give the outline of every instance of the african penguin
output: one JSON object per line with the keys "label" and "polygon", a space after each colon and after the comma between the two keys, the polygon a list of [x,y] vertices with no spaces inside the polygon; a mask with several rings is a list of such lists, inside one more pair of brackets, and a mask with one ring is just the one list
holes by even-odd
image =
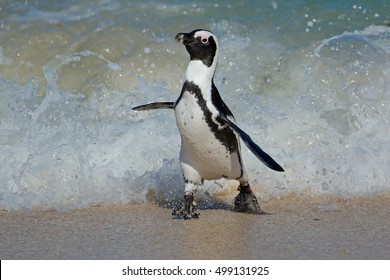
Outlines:
{"label": "african penguin", "polygon": [[158,102],[134,107],[133,110],[174,109],[177,124],[181,137],[180,162],[185,182],[184,198],[181,206],[173,211],[173,215],[187,219],[199,217],[194,198],[197,189],[202,185],[204,180],[216,180],[222,178],[238,180],[240,184],[238,188],[239,192],[234,201],[234,210],[242,212],[262,212],[257,200],[250,187],[242,159],[239,136],[254,155],[270,168],[280,172],[285,170],[277,163],[256,144],[252,140],[247,134],[236,125],[232,112],[223,101],[213,81],[218,58],[219,46],[216,36],[208,30],[197,29],[189,33],[178,33],[174,39],[184,45],[190,56],[190,60],[185,75],[185,80],[179,98],[174,102]]}

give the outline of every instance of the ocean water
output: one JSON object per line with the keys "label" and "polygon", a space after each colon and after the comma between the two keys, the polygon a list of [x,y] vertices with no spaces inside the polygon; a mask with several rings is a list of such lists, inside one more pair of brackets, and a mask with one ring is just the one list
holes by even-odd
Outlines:
{"label": "ocean water", "polygon": [[[183,182],[179,162],[180,139],[172,111],[134,112],[131,107],[154,101],[175,101],[180,92],[184,73],[189,58],[183,46],[174,41],[176,33],[201,28],[212,30],[220,40],[220,58],[215,78],[215,82],[223,98],[233,112],[239,125],[266,151],[284,167],[285,173],[278,173],[268,169],[243,146],[244,160],[253,187],[260,200],[278,199],[291,195],[348,199],[390,194],[390,180],[390,3],[386,1],[339,1],[309,0],[277,1],[131,1],[111,0],[71,1],[8,1],[0,3],[0,209],[14,211],[35,209],[63,211],[92,206],[147,201],[170,203],[182,198]],[[235,193],[234,181],[206,182],[204,195],[212,198],[225,196],[226,203]]]}

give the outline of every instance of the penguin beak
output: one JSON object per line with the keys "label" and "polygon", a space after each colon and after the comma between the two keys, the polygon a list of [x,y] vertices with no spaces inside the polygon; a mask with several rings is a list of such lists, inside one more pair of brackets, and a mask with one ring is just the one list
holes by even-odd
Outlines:
{"label": "penguin beak", "polygon": [[181,43],[185,45],[189,45],[195,42],[195,39],[192,34],[191,36],[190,33],[178,33],[175,38],[176,41]]}

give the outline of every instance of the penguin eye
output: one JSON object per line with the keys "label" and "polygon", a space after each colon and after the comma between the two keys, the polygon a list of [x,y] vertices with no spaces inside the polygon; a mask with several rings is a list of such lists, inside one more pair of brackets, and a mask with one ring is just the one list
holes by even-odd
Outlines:
{"label": "penguin eye", "polygon": [[208,42],[208,38],[202,38],[201,41],[203,44],[207,44]]}

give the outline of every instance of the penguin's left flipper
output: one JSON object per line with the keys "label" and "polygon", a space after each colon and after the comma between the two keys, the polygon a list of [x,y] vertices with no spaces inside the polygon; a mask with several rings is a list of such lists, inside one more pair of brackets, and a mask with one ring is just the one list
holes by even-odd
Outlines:
{"label": "penguin's left flipper", "polygon": [[225,116],[224,115],[220,115],[220,116],[225,123],[234,131],[239,135],[245,144],[258,159],[262,162],[268,167],[276,171],[283,172],[284,172],[284,169],[273,159],[256,144],[251,138],[248,134],[247,134],[234,123]]}
{"label": "penguin's left flipper", "polygon": [[174,109],[175,105],[175,103],[173,102],[153,102],[155,103],[151,103],[138,106],[132,108],[132,110],[139,111],[147,110],[162,109]]}

